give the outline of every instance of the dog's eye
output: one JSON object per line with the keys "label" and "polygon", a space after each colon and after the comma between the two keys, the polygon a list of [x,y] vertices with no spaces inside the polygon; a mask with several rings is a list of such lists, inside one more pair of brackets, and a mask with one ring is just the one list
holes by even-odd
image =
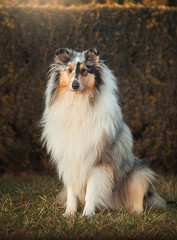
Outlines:
{"label": "dog's eye", "polygon": [[72,73],[73,69],[70,68],[68,71],[70,72],[68,73]]}
{"label": "dog's eye", "polygon": [[81,70],[81,74],[84,75],[86,72],[87,71],[86,68],[82,68]]}

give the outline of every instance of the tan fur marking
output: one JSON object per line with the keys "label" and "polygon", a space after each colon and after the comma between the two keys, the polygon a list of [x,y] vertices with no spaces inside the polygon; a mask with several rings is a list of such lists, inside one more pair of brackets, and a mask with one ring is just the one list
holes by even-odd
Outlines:
{"label": "tan fur marking", "polygon": [[70,87],[71,80],[73,76],[73,74],[69,74],[68,76],[68,73],[66,71],[62,71],[61,73],[60,71],[60,81],[58,91],[60,93],[67,90],[70,90],[69,85]]}
{"label": "tan fur marking", "polygon": [[148,183],[146,179],[142,176],[141,172],[136,172],[132,177],[129,187],[129,194],[130,194],[127,208],[130,210],[131,210],[135,211],[139,213],[143,211],[143,200],[148,188]]}
{"label": "tan fur marking", "polygon": [[85,69],[85,66],[82,64],[80,64],[80,69],[84,69],[83,68]]}
{"label": "tan fur marking", "polygon": [[66,72],[65,71],[61,71],[63,72],[60,72],[60,79],[59,88],[59,92],[62,90],[67,88],[69,84],[69,79]]}
{"label": "tan fur marking", "polygon": [[82,75],[85,76],[89,75],[88,74],[86,67],[82,64],[80,66],[80,70],[83,71]]}
{"label": "tan fur marking", "polygon": [[76,67],[75,66],[72,62],[72,65],[71,63],[68,69],[69,72],[69,69],[73,69],[72,70]]}
{"label": "tan fur marking", "polygon": [[87,91],[88,89],[92,91],[93,92],[95,92],[95,79],[93,75],[88,73],[87,76],[81,77],[83,76],[79,76],[79,80],[83,86],[83,89]]}

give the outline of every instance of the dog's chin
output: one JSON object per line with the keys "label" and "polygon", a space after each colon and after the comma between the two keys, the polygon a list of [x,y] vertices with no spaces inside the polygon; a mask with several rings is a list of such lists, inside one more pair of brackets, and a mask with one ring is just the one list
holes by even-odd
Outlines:
{"label": "dog's chin", "polygon": [[70,85],[70,89],[73,93],[77,93],[82,92],[83,88],[81,86],[77,89],[75,89],[71,86]]}
{"label": "dog's chin", "polygon": [[78,93],[82,90],[79,89],[75,89],[77,90],[71,88],[71,91],[74,93]]}

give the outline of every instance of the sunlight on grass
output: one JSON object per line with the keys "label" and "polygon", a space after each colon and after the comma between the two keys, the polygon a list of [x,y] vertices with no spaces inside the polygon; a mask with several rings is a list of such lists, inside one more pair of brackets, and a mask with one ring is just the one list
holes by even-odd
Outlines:
{"label": "sunlight on grass", "polygon": [[[82,217],[81,212],[78,212],[76,217],[64,218],[62,215],[64,208],[56,203],[56,197],[61,187],[61,183],[56,179],[48,177],[42,177],[30,176],[32,177],[18,178],[8,178],[0,179],[0,239],[21,239],[22,235],[26,239],[44,239],[48,238],[57,239],[57,238],[64,239],[72,238],[73,239],[83,238],[104,239],[115,239],[119,237],[122,239],[137,239],[141,237],[141,239],[150,239],[154,238],[163,239],[174,239],[177,233],[176,228],[177,219],[176,218],[177,210],[175,205],[167,205],[167,210],[156,210],[146,211],[142,214],[127,213],[123,211],[106,213],[102,212],[91,218]],[[162,178],[157,185],[157,189],[166,200],[176,201],[177,195],[177,180],[174,176],[173,178]]]}

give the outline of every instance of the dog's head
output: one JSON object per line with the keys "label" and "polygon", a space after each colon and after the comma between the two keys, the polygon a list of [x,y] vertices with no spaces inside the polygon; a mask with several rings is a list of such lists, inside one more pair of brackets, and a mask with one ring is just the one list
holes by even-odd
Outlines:
{"label": "dog's head", "polygon": [[91,91],[93,92],[97,90],[99,91],[100,87],[103,83],[103,81],[101,77],[101,65],[99,52],[94,48],[81,52],[74,51],[66,48],[61,48],[56,51],[55,58],[55,64],[60,66],[59,75],[58,74],[59,80],[58,92],[65,91],[71,91],[77,93],[82,93],[87,91]]}

